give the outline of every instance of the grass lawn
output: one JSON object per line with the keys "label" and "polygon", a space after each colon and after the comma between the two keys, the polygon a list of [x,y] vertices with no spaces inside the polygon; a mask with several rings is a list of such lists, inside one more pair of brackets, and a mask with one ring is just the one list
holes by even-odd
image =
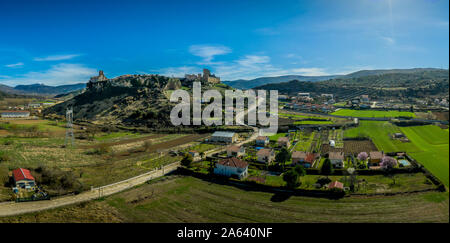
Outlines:
{"label": "grass lawn", "polygon": [[278,133],[276,134],[271,136],[268,138],[272,141],[276,141],[275,142],[279,139],[278,138],[286,136],[287,133]]}
{"label": "grass lawn", "polygon": [[406,117],[416,117],[414,113],[410,112],[390,111],[367,110],[357,110],[345,109],[341,109],[337,111],[330,114],[335,115],[343,116],[364,117],[378,117],[376,118],[383,117],[401,117],[399,116]]}
{"label": "grass lawn", "polygon": [[310,136],[303,134],[305,133],[299,133],[299,141],[295,144],[294,151],[309,151],[310,146],[315,134],[315,132],[313,132],[308,135]]}
{"label": "grass lawn", "polygon": [[295,118],[310,119],[316,119],[327,120],[327,118],[316,116],[312,116],[302,115],[286,113],[278,113],[279,117]]}
{"label": "grass lawn", "polygon": [[382,197],[361,197],[355,196],[334,200],[322,198],[304,197],[293,196],[283,197],[270,193],[239,189],[232,186],[210,183],[191,177],[181,177],[147,184],[114,195],[104,199],[67,207],[19,216],[0,218],[0,222],[328,222],[354,222],[449,222],[448,193],[431,192]]}
{"label": "grass lawn", "polygon": [[64,122],[60,122],[40,119],[33,120],[19,119],[6,119],[8,120],[3,119],[0,124],[0,128],[10,131],[13,131],[15,128],[22,129],[30,128],[36,126],[39,131],[43,131],[58,132],[65,131],[65,124]]}
{"label": "grass lawn", "polygon": [[401,130],[408,138],[422,150],[421,152],[411,152],[410,155],[425,166],[430,171],[444,182],[446,186],[449,186],[449,134],[443,130],[439,131],[440,128],[435,126],[415,126],[411,127],[402,127]]}
{"label": "grass lawn", "polygon": [[[441,128],[432,125],[424,126],[398,127],[388,122],[368,121],[360,121],[360,125],[355,128],[345,130],[345,137],[369,136],[373,141],[379,150],[383,150],[384,152],[405,151],[422,164],[434,174],[443,181],[446,186],[449,186],[449,136],[448,132],[437,130]],[[411,142],[402,142],[398,140],[392,140],[388,135],[397,132],[403,132]]]}

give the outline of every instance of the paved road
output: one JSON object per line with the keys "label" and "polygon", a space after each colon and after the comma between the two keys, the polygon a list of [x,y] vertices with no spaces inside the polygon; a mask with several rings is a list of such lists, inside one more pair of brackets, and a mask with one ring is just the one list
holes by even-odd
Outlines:
{"label": "paved road", "polygon": [[150,180],[164,175],[175,170],[179,165],[179,161],[165,166],[160,169],[154,170],[150,172],[112,184],[92,189],[92,190],[75,195],[65,196],[56,198],[49,200],[29,202],[23,202],[19,203],[13,202],[8,202],[0,203],[0,216],[9,216],[40,211],[82,202],[92,200],[97,198],[114,194],[133,187],[144,183]]}

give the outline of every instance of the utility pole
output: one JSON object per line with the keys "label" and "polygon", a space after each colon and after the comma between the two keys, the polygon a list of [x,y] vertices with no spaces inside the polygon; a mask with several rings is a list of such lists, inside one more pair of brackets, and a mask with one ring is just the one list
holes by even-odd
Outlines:
{"label": "utility pole", "polygon": [[67,148],[68,142],[69,139],[72,146],[74,145],[73,122],[73,109],[70,105],[70,107],[67,107],[66,112],[66,122],[67,120],[66,129],[65,145]]}

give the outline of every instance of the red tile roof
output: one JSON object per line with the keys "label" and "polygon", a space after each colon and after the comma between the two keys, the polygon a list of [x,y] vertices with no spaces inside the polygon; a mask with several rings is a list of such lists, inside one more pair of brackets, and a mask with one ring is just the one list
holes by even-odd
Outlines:
{"label": "red tile roof", "polygon": [[257,157],[258,155],[265,156],[270,156],[272,154],[272,150],[270,149],[261,149],[256,153]]}
{"label": "red tile roof", "polygon": [[237,158],[233,157],[219,161],[218,164],[220,164],[226,166],[233,167],[244,168],[248,166],[248,163],[245,162]]}
{"label": "red tile roof", "polygon": [[255,139],[258,140],[264,140],[264,141],[268,139],[268,137],[266,136],[259,136]]}
{"label": "red tile roof", "polygon": [[329,152],[329,159],[342,159],[343,161],[344,157],[344,153],[342,152]]}
{"label": "red tile roof", "polygon": [[17,181],[23,180],[25,179],[30,180],[34,180],[36,179],[32,176],[30,171],[26,169],[20,168],[13,170],[13,172],[14,180]]}
{"label": "red tile roof", "polygon": [[306,157],[305,162],[313,164],[312,163],[314,162],[315,158],[316,157],[314,153],[308,153]]}
{"label": "red tile roof", "polygon": [[294,158],[305,159],[307,156],[306,152],[300,151],[294,151],[292,154],[292,158]]}
{"label": "red tile roof", "polygon": [[330,183],[328,187],[328,189],[336,188],[343,189],[343,183],[342,183],[338,181],[334,181]]}
{"label": "red tile roof", "polygon": [[239,152],[241,151],[241,147],[236,145],[231,146],[227,147],[227,151],[234,152]]}
{"label": "red tile roof", "polygon": [[379,151],[373,151],[369,153],[370,160],[371,159],[382,159],[383,155],[383,153]]}

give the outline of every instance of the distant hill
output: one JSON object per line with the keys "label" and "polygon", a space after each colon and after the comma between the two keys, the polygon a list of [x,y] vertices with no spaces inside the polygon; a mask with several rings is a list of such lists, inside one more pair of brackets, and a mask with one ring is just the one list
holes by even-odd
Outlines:
{"label": "distant hill", "polygon": [[276,83],[286,82],[294,80],[305,81],[311,81],[311,82],[327,80],[338,77],[341,75],[319,76],[312,76],[292,75],[285,75],[287,76],[269,77],[263,77],[250,80],[245,80],[243,79],[231,81],[224,81],[222,82],[234,88],[241,89],[250,89],[259,86],[267,84]]}
{"label": "distant hill", "polygon": [[394,73],[399,74],[412,74],[425,73],[429,72],[432,73],[436,71],[445,71],[444,69],[430,68],[414,68],[410,69],[389,69],[369,70],[363,70],[355,72],[346,75],[345,74],[343,78],[356,78],[366,76],[375,75],[390,74]]}
{"label": "distant hill", "polygon": [[65,85],[55,86],[49,86],[42,84],[21,85],[17,85],[16,87],[12,88],[17,91],[20,91],[27,94],[48,95],[54,95],[72,92],[73,91],[80,90],[86,87],[86,83],[78,83],[76,84]]}
{"label": "distant hill", "polygon": [[[363,94],[368,94],[374,97],[390,97],[394,96],[413,97],[419,98],[422,97],[428,97],[432,95],[443,95],[448,94],[449,84],[449,70],[441,69],[415,69],[413,70],[402,70],[398,72],[394,72],[391,70],[381,70],[377,72],[369,71],[362,71],[348,75],[324,81],[310,82],[295,80],[288,82],[267,84],[255,88],[255,89],[278,90],[280,93],[293,95],[299,92],[309,92],[318,94],[323,93],[332,93],[341,98],[345,98],[357,96]],[[360,76],[368,74],[368,76]]]}
{"label": "distant hill", "polygon": [[329,80],[333,79],[337,79],[356,78],[368,76],[388,74],[420,74],[425,75],[428,73],[434,73],[444,69],[428,68],[415,68],[411,69],[403,69],[367,70],[363,70],[344,75],[315,76],[288,75],[284,76],[274,77],[263,77],[250,80],[243,80],[243,79],[231,81],[223,81],[234,88],[243,89],[248,89],[258,87],[267,84],[288,82],[293,80],[302,81],[308,81],[313,82]]}

